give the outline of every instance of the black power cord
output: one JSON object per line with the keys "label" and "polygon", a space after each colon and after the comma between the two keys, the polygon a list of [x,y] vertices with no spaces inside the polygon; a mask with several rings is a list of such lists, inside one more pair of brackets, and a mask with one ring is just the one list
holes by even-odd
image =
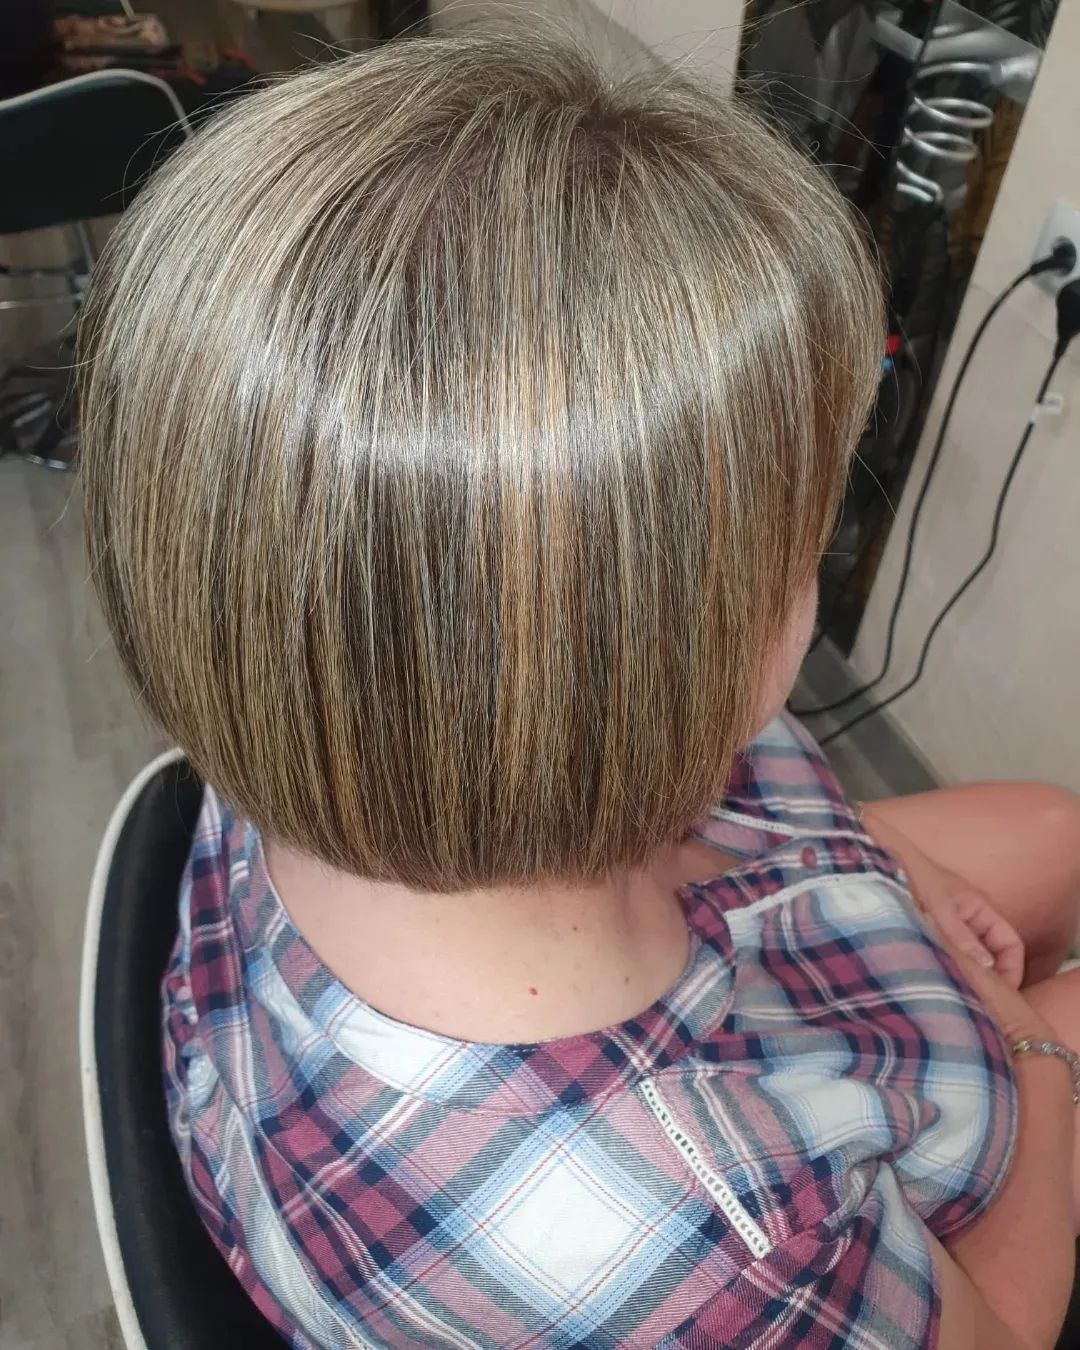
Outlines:
{"label": "black power cord", "polygon": [[[868,693],[885,679],[890,670],[899,615],[910,576],[917,527],[942,454],[945,439],[959,392],[975,354],[988,327],[1003,305],[1024,282],[1047,271],[1067,275],[1076,266],[1077,256],[1075,246],[1069,240],[1057,243],[1049,255],[1036,261],[1015,278],[993,301],[977,327],[968,345],[953,383],[929,457],[926,472],[915,501],[909,525],[899,581],[889,618],[883,660],[878,674],[846,695],[830,703],[810,708],[790,708],[799,717],[819,716],[841,709]],[[813,646],[818,645],[825,630],[824,624]]]}
{"label": "black power cord", "polygon": [[1040,384],[1032,413],[1012,457],[996,503],[989,545],[978,563],[954,592],[931,624],[923,643],[914,676],[891,695],[868,707],[823,738],[821,744],[826,745],[893,703],[914,688],[923,675],[931,646],[944,621],[988,565],[997,547],[1003,514],[1009,492],[1035,427],[1038,413],[1059,365],[1073,339],[1080,333],[1080,279],[1064,287],[1057,296],[1057,340],[1052,358]]}

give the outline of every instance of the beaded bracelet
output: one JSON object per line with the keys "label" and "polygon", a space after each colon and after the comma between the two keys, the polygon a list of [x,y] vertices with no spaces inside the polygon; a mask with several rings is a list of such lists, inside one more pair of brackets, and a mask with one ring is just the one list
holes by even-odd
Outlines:
{"label": "beaded bracelet", "polygon": [[1013,1054],[1035,1053],[1059,1058],[1066,1064],[1070,1071],[1072,1079],[1074,1104],[1080,1104],[1080,1057],[1071,1049],[1055,1042],[1044,1040],[1040,1041],[1024,1038],[1013,1044],[1012,1049]]}

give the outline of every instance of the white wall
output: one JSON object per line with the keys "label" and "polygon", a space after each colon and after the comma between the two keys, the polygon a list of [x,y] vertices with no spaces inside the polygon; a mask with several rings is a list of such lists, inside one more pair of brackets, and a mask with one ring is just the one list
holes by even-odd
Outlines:
{"label": "white wall", "polygon": [[716,80],[726,88],[733,79],[738,53],[743,5],[740,0],[595,0],[596,8],[663,58],[676,64],[685,61],[699,76]]}
{"label": "white wall", "polygon": [[[1046,778],[1080,790],[1080,337],[1051,386],[1067,398],[1065,416],[1040,420],[1010,496],[997,556],[938,634],[923,682],[891,709],[903,730],[945,781],[998,777]],[[889,693],[913,672],[918,649],[933,617],[980,556],[988,540],[995,498],[1052,352],[1053,301],[1029,282],[996,318],[983,341],[957,404],[938,473],[920,525],[909,592],[903,611],[893,678],[877,691]],[[1063,1],[968,290],[912,474],[855,650],[854,662],[860,677],[877,673],[914,495],[962,352],[993,297],[1030,262],[1041,223],[1051,203],[1060,197],[1080,208],[1080,0]]]}
{"label": "white wall", "polygon": [[430,7],[435,28],[445,28],[492,18],[526,22],[546,19],[560,21],[587,34],[603,53],[628,54],[637,46],[634,39],[664,59],[674,62],[686,61],[696,73],[725,87],[731,83],[737,58],[742,10],[741,0],[595,0],[474,0],[433,0]]}

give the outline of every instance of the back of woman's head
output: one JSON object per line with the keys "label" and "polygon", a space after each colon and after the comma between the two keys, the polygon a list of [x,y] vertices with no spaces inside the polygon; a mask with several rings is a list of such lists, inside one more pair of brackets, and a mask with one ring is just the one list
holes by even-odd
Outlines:
{"label": "back of woman's head", "polygon": [[681,832],[722,786],[737,748],[752,735],[764,663],[830,532],[848,461],[874,389],[881,342],[877,277],[827,180],[740,109],[659,72],[613,82],[570,46],[498,37],[404,42],[288,80],[238,102],[169,162],[123,219],[95,275],[82,327],[84,463],[92,571],[127,670],[152,711],[224,797],[275,838],[359,874],[438,891],[600,873],[636,863]]}

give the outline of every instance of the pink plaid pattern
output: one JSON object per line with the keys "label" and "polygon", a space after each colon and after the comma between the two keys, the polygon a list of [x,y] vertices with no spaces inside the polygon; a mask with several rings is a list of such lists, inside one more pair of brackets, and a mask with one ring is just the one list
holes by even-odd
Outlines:
{"label": "pink plaid pattern", "polygon": [[165,982],[165,1078],[172,1128],[194,1199],[214,1240],[260,1309],[295,1347],[765,1347],[898,1350],[935,1344],[939,1305],[926,1240],[960,1228],[988,1203],[1008,1169],[1016,1129],[1015,1090],[1001,1037],[922,926],[894,862],[864,836],[824,758],[802,728],[781,718],[740,758],[724,800],[694,833],[743,859],[731,872],[683,890],[692,954],[680,983],[653,1006],[612,1030],[535,1045],[479,1045],[452,1040],[390,1020],[343,989],[294,929],[266,874],[259,834],[208,790],[180,899],[181,933]]}

